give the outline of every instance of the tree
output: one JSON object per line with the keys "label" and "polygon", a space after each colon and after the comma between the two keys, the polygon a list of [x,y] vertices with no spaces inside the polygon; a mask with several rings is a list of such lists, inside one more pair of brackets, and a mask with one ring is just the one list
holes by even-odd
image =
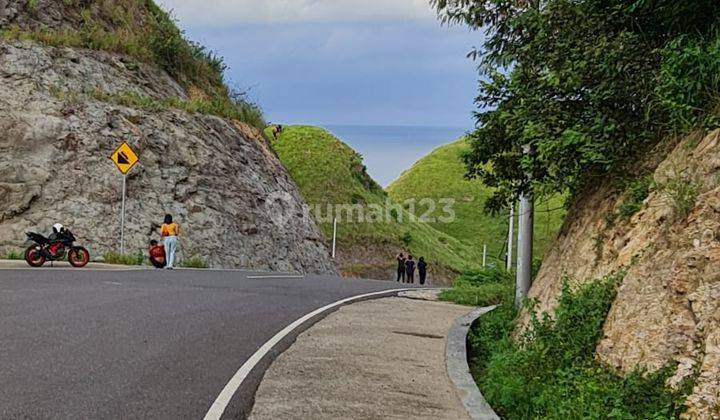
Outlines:
{"label": "tree", "polygon": [[[486,32],[483,48],[470,54],[480,62],[480,91],[478,96],[477,129],[472,135],[472,149],[465,157],[469,177],[479,178],[488,185],[496,188],[496,194],[487,204],[489,211],[497,211],[504,207],[511,197],[532,187],[539,195],[567,191],[573,193],[593,185],[610,175],[631,172],[638,156],[661,137],[671,115],[656,96],[664,56],[663,48],[674,39],[691,34],[709,38],[720,14],[714,0],[682,1],[656,0],[431,0],[444,23],[461,23]],[[533,154],[522,156],[522,145],[532,145]]]}

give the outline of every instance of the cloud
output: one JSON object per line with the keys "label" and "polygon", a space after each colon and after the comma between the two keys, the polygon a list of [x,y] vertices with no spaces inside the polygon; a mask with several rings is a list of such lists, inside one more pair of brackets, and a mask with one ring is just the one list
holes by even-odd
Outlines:
{"label": "cloud", "polygon": [[166,9],[172,10],[184,25],[223,26],[245,23],[282,23],[305,22],[352,22],[401,20],[405,21],[434,19],[435,15],[429,4],[429,0],[158,0]]}

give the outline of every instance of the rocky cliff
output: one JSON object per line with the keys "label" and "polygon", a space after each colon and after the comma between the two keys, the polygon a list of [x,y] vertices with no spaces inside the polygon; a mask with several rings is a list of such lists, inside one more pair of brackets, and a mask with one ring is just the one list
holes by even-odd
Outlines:
{"label": "rocky cliff", "polygon": [[[126,231],[126,247],[131,253],[145,250],[149,240],[157,236],[156,227],[165,213],[173,213],[184,229],[180,258],[201,257],[213,266],[329,273],[335,270],[315,223],[302,212],[303,198],[258,131],[236,121],[179,110],[167,105],[168,97],[180,103],[189,96],[186,90],[159,67],[121,55],[82,49],[44,46],[30,41],[0,41],[0,253],[22,250],[25,230],[48,231],[51,224],[58,221],[72,228],[94,256],[119,248],[120,207],[122,178],[107,156],[125,140],[139,153],[140,163],[127,177],[128,193]],[[24,24],[18,1],[0,0],[0,24]],[[60,9],[73,2],[50,2],[42,18],[66,26],[75,16]]]}
{"label": "rocky cliff", "polygon": [[547,256],[529,295],[539,300],[542,309],[551,310],[559,294],[563,276],[581,283],[622,270],[627,271],[605,325],[605,335],[597,350],[597,358],[624,373],[639,367],[654,370],[670,363],[678,363],[678,369],[671,381],[676,386],[685,378],[697,378],[693,393],[688,400],[687,418],[718,418],[720,414],[720,130],[706,135],[696,134],[685,139],[650,165],[654,186],[638,212],[626,221],[616,215],[627,198],[620,188],[607,184],[575,203],[563,230],[554,247]]}

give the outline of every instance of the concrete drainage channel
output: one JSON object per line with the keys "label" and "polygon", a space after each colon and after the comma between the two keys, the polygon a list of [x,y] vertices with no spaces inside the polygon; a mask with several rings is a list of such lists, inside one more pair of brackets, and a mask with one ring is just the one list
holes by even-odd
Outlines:
{"label": "concrete drainage channel", "polygon": [[497,307],[487,307],[478,309],[456,320],[448,335],[446,345],[446,362],[447,370],[451,380],[457,388],[461,400],[470,417],[475,420],[487,420],[500,418],[486,401],[480,392],[470,372],[467,355],[467,336],[472,323],[480,317],[495,309]]}

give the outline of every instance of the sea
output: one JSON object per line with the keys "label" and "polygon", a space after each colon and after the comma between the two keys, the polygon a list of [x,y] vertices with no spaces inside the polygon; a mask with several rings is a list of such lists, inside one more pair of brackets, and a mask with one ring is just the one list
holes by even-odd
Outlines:
{"label": "sea", "polygon": [[405,171],[410,168],[413,164],[439,146],[450,143],[458,139],[470,131],[470,127],[393,126],[326,125],[325,128],[362,155],[369,174],[383,187],[387,187]]}

